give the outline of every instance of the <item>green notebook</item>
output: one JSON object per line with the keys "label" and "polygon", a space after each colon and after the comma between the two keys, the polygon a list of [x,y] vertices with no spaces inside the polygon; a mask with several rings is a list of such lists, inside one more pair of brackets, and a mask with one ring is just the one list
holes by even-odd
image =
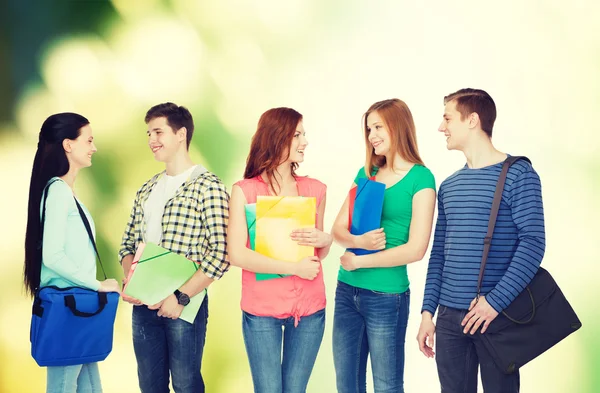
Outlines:
{"label": "green notebook", "polygon": [[[139,247],[133,262],[124,291],[125,294],[141,301],[147,305],[154,305],[166,298],[187,281],[198,269],[197,264],[181,255],[172,252],[152,243],[142,243]],[[180,318],[192,324],[206,295],[206,290],[190,298],[190,303],[183,310]]]}
{"label": "green notebook", "polygon": [[[245,204],[245,211],[248,230],[248,234],[250,242],[251,249],[255,251],[256,216],[256,203],[252,204]],[[279,274],[255,273],[257,281],[261,281],[280,278],[288,276],[289,275]]]}

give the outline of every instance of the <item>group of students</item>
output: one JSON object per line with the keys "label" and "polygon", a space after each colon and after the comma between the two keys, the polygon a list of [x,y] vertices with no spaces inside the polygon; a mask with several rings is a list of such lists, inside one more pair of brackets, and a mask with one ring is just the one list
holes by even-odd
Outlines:
{"label": "group of students", "polygon": [[[194,130],[193,117],[186,108],[170,103],[154,106],[146,113],[148,144],[156,160],[164,163],[166,169],[143,184],[136,195],[118,255],[127,278],[139,243],[152,242],[198,263],[198,270],[185,284],[157,305],[146,305],[121,293],[123,300],[133,304],[132,326],[140,389],[144,393],[168,393],[170,377],[176,393],[205,392],[201,366],[208,316],[208,295],[204,300],[193,324],[177,319],[191,298],[222,277],[232,265],[242,269],[242,331],[256,393],[305,392],[324,333],[326,297],[321,262],[328,256],[333,240],[347,250],[340,257],[333,321],[333,355],[338,393],[366,392],[367,358],[371,361],[374,392],[404,392],[405,336],[411,304],[407,265],[424,258],[430,239],[436,202],[435,178],[419,157],[414,120],[408,106],[397,98],[374,103],[364,115],[365,164],[358,169],[352,187],[365,177],[386,184],[380,228],[361,235],[349,233],[349,196],[344,202],[329,234],[324,230],[327,185],[311,177],[295,174],[308,145],[301,114],[290,108],[273,108],[262,114],[251,143],[243,178],[231,187],[231,198],[219,177],[191,160],[188,151]],[[476,289],[483,244],[496,181],[507,155],[495,149],[491,141],[496,112],[494,100],[484,90],[462,89],[444,98],[444,115],[438,130],[446,136],[447,149],[463,151],[467,163],[442,183],[437,193],[438,213],[426,282],[417,342],[425,357],[435,356],[442,392],[477,392],[478,367],[485,392],[519,392],[519,372],[507,375],[496,367],[479,339],[489,324],[524,289],[536,273],[545,250],[545,232],[540,180],[532,165],[521,160],[509,169],[501,205],[480,299]],[[99,291],[120,292],[121,286],[114,278],[97,282],[94,248],[89,240],[83,241],[85,231],[74,200],[74,183],[80,169],[90,166],[96,149],[88,120],[72,112],[52,115],[42,125],[31,180],[26,241],[25,284],[32,293],[41,286],[81,286]],[[316,227],[295,230],[289,235],[294,242],[315,248],[314,256],[289,264],[255,252],[250,245],[244,206],[268,195],[312,197],[316,198]],[[47,393],[102,392],[97,364],[93,363],[76,366],[48,367]],[[45,185],[56,179],[48,188],[44,232],[41,260],[35,257],[40,223],[40,205]],[[280,274],[281,278],[257,281],[256,273]],[[351,249],[379,251],[357,256]],[[83,208],[93,229],[93,220],[87,209]]]}

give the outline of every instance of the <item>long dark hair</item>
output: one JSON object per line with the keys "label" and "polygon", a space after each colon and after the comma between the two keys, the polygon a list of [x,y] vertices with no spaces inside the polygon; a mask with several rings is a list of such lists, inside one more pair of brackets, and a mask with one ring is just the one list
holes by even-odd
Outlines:
{"label": "long dark hair", "polygon": [[[274,175],[276,169],[287,157],[282,159],[282,157],[288,149],[288,157],[290,153],[289,149],[293,140],[298,124],[302,119],[302,115],[294,109],[282,107],[268,110],[261,117],[258,123],[257,130],[252,139],[250,151],[246,162],[246,166],[244,174],[245,179],[253,178],[260,175],[265,172],[269,184],[273,191],[277,191],[280,187],[279,183]],[[291,173],[295,178],[295,171],[298,167],[298,163],[291,163]]]}
{"label": "long dark hair", "polygon": [[79,137],[81,128],[89,124],[88,120],[79,114],[71,113],[59,113],[48,117],[42,125],[37,148],[33,164],[29,193],[27,227],[26,226],[25,247],[24,282],[27,293],[33,294],[40,284],[41,264],[42,260],[41,237],[41,229],[40,206],[43,189],[51,178],[65,175],[69,170],[69,162],[62,144],[65,139],[75,140]]}

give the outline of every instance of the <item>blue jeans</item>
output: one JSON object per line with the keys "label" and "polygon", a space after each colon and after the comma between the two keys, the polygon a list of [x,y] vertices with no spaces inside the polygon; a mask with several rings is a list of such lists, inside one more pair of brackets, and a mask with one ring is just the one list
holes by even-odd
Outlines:
{"label": "blue jeans", "polygon": [[98,364],[94,362],[88,364],[68,366],[63,366],[47,367],[47,386],[46,393],[102,393]]}
{"label": "blue jeans", "polygon": [[479,332],[474,335],[463,333],[462,321],[468,311],[455,309],[440,305],[438,311],[436,326],[436,360],[442,393],[477,393],[478,366],[481,370],[481,379],[485,393],[518,393],[520,385],[520,377],[518,371],[510,375],[504,374],[495,364],[488,351],[484,348],[479,336]]}
{"label": "blue jeans", "polygon": [[178,319],[174,320],[156,315],[158,310],[150,310],[145,306],[134,306],[132,319],[133,331],[133,343],[138,366],[138,375],[141,393],[169,393],[169,370],[173,381],[173,388],[176,393],[200,393],[206,391],[201,373],[201,363],[206,334],[208,315],[208,298],[206,296],[193,324]]}
{"label": "blue jeans", "polygon": [[297,327],[294,327],[294,318],[279,319],[271,317],[262,317],[243,312],[243,335],[253,380],[255,393],[304,393],[306,389],[323,336],[325,323],[325,310],[323,309],[309,316],[302,317]]}
{"label": "blue jeans", "polygon": [[367,358],[370,353],[372,369],[374,393],[392,393],[404,392],[403,384],[404,364],[405,358],[404,354],[405,338],[409,312],[410,290],[394,294],[377,292],[351,286],[339,281],[336,290],[333,332],[333,351],[338,393],[366,393],[366,374]]}

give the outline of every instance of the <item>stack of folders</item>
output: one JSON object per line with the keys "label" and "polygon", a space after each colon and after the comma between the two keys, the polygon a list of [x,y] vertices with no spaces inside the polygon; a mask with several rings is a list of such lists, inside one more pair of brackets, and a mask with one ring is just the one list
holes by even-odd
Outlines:
{"label": "stack of folders", "polygon": [[[356,235],[361,235],[372,230],[377,229],[381,227],[381,218],[382,214],[385,188],[386,187],[384,183],[377,182],[371,179],[361,178],[358,182],[357,186],[352,188],[349,193],[349,229],[351,234]],[[377,250],[367,250],[350,248],[349,251],[357,255],[363,255],[377,252]]]}
{"label": "stack of folders", "polygon": [[[316,220],[316,197],[268,196],[258,196],[255,204],[245,204],[245,209],[250,248],[261,254],[285,262],[296,262],[306,257],[314,256],[314,247],[300,246],[289,237],[294,229],[309,228],[314,228]],[[257,273],[256,277],[257,281],[268,280],[284,277],[286,275]]]}

